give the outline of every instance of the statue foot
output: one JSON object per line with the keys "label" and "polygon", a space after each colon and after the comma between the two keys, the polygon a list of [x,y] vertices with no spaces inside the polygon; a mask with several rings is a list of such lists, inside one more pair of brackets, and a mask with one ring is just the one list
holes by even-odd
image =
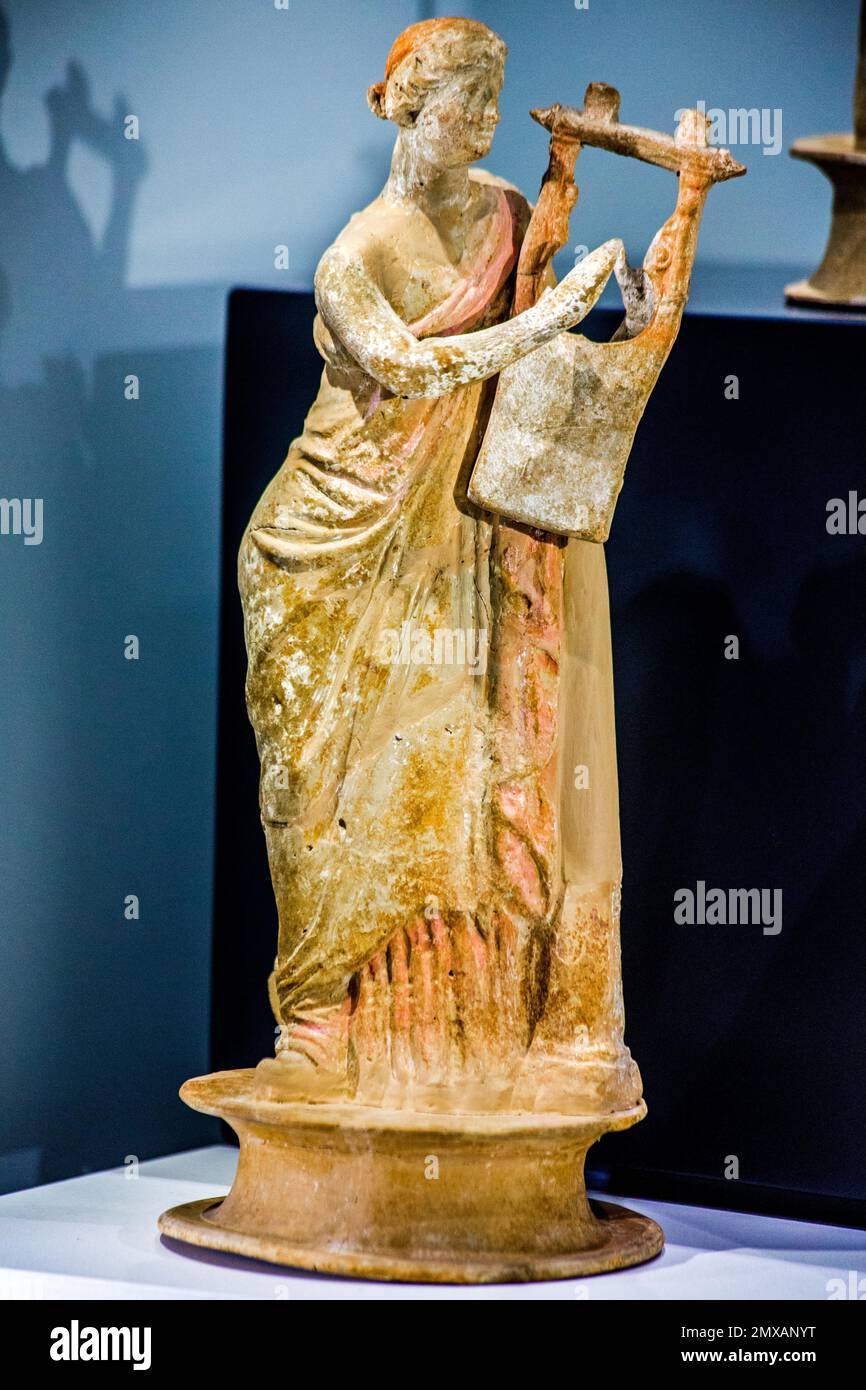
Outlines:
{"label": "statue foot", "polygon": [[512,1101],[513,1107],[538,1113],[549,1112],[572,1115],[598,1116],[631,1109],[642,1104],[642,1083],[638,1068],[627,1048],[619,1053],[533,1043],[522,1063],[516,1080]]}
{"label": "statue foot", "polygon": [[270,1099],[298,1102],[327,1102],[350,1099],[356,1087],[350,1073],[349,1028],[349,1000],[343,1004],[306,1011],[282,1027],[275,1057],[262,1059],[255,1070],[256,1091]]}

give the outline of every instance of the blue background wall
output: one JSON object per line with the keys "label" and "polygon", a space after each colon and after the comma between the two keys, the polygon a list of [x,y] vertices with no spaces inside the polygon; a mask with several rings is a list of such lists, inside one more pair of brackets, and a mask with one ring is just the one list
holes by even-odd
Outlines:
{"label": "blue background wall", "polygon": [[[286,12],[266,0],[67,0],[61,7],[0,0],[8,21],[11,63],[0,109],[0,496],[44,498],[44,541],[37,547],[0,535],[0,978],[3,982],[0,1095],[0,1188],[23,1185],[199,1142],[209,1130],[173,1098],[179,1081],[208,1067],[221,391],[225,298],[231,285],[308,286],[318,256],[351,212],[374,196],[385,179],[392,132],[366,112],[364,88],[381,75],[389,44],[403,25],[453,8],[394,0],[290,0]],[[491,165],[533,195],[545,163],[546,137],[526,116],[528,106],[580,98],[588,80],[606,80],[622,88],[624,119],[673,130],[675,109],[703,98],[709,106],[782,108],[784,149],[797,135],[849,127],[857,13],[856,0],[731,0],[723,6],[664,0],[653,6],[618,0],[467,3],[461,10],[492,24],[511,46],[501,128]],[[826,237],[830,196],[816,171],[749,147],[736,149],[751,174],[713,195],[704,226],[696,285],[711,265],[767,267],[772,283],[816,264]],[[591,245],[618,233],[636,257],[670,207],[671,178],[585,152],[579,168],[588,186],[573,224],[574,242]],[[140,118],[141,143],[123,140],[121,115]],[[140,660],[124,660],[126,635],[140,638]],[[140,400],[124,399],[124,378],[140,378]],[[139,896],[140,920],[125,920],[124,899]],[[289,247],[289,270],[273,268],[278,243]],[[301,421],[286,418],[287,442]]]}

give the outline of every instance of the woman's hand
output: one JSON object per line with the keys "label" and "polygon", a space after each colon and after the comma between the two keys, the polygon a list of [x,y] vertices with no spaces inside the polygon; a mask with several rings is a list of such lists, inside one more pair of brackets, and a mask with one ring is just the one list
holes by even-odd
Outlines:
{"label": "woman's hand", "polygon": [[[571,327],[583,319],[596,302],[615,267],[625,255],[622,240],[615,238],[604,243],[597,249],[589,253],[555,286],[545,291],[537,305],[516,317],[523,319],[546,303],[549,313],[551,301],[555,301],[554,315],[559,322],[561,313],[565,314],[568,320],[564,326]],[[560,295],[563,301],[560,309]]]}

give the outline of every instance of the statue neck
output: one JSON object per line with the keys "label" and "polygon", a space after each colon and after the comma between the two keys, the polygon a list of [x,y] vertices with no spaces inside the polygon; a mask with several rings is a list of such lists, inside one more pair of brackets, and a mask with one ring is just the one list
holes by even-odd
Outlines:
{"label": "statue neck", "polygon": [[470,196],[470,186],[468,166],[444,169],[425,161],[419,154],[412,139],[411,131],[400,130],[393,151],[390,174],[385,190],[386,196],[396,201],[410,201],[434,219],[459,218],[466,206]]}

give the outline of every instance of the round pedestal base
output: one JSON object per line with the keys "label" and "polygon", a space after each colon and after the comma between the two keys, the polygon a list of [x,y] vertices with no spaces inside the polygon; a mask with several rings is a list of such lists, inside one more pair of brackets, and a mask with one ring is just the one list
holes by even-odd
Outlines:
{"label": "round pedestal base", "polygon": [[159,1228],[165,1236],[194,1245],[315,1272],[374,1279],[466,1284],[500,1282],[520,1282],[569,1278],[608,1272],[649,1261],[662,1251],[664,1234],[655,1222],[624,1207],[604,1202],[589,1203],[603,1238],[599,1247],[551,1256],[522,1257],[512,1253],[488,1252],[456,1258],[439,1258],[421,1253],[412,1255],[318,1248],[296,1245],[279,1237],[243,1233],[220,1224],[221,1198],[191,1202],[170,1209],[160,1217]]}
{"label": "round pedestal base", "polygon": [[812,308],[835,308],[856,311],[866,310],[866,289],[862,289],[859,293],[850,293],[843,289],[836,293],[823,291],[815,287],[809,279],[785,285],[785,297],[788,302]]}
{"label": "round pedestal base", "polygon": [[252,1070],[217,1074],[187,1083],[181,1094],[194,1108],[224,1117],[238,1133],[241,1148],[236,1178],[229,1196],[184,1204],[163,1214],[158,1225],[165,1236],[195,1245],[319,1272],[384,1279],[466,1283],[507,1282],[571,1277],[614,1270],[649,1260],[663,1249],[663,1233],[654,1222],[626,1209],[587,1201],[582,1172],[588,1147],[605,1132],[628,1127],[644,1116],[644,1106],[601,1117],[521,1114],[423,1114],[340,1104],[297,1104],[264,1099],[255,1093]]}
{"label": "round pedestal base", "polygon": [[814,308],[834,308],[860,310],[866,308],[866,149],[856,144],[853,134],[849,132],[814,136],[797,140],[791,148],[792,156],[811,162],[826,176],[833,186],[833,207],[830,234],[822,262],[810,278],[785,286],[786,301]]}

